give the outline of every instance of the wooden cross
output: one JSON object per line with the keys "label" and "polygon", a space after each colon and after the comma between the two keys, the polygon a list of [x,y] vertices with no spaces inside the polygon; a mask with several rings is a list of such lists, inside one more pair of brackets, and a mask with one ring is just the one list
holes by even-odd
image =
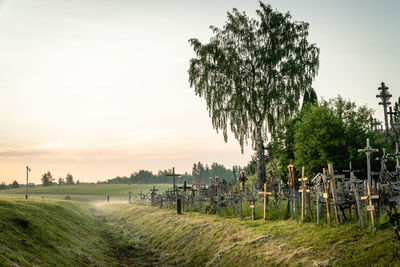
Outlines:
{"label": "wooden cross", "polygon": [[177,191],[176,184],[176,177],[182,176],[179,174],[175,174],[175,170],[173,166],[172,170],[172,174],[166,174],[166,176],[172,176],[173,178],[173,191],[175,192]]}
{"label": "wooden cross", "polygon": [[[304,221],[305,213],[305,196],[307,192],[307,188],[305,182],[309,180],[307,179],[309,178],[305,177],[305,169],[306,168],[302,167],[302,178],[299,178],[298,181],[300,181],[302,184],[302,186],[300,190],[298,191],[302,193],[302,204],[301,217],[302,221]],[[309,193],[309,190],[308,191]]]}
{"label": "wooden cross", "polygon": [[368,200],[369,204],[369,206],[367,206],[367,211],[370,211],[370,214],[372,226],[373,230],[376,230],[375,226],[374,217],[374,207],[372,201],[372,199],[379,199],[379,195],[371,195],[370,189],[370,185],[368,183],[367,186],[367,196],[361,196],[361,200]]}
{"label": "wooden cross", "polygon": [[264,199],[264,221],[266,221],[267,209],[267,199],[269,195],[272,195],[272,192],[267,192],[267,185],[268,184],[264,183],[264,191],[262,192],[258,192],[258,194],[263,195]]}
{"label": "wooden cross", "polygon": [[367,167],[368,183],[371,187],[371,166],[370,161],[371,153],[373,152],[377,152],[378,150],[379,149],[374,149],[370,146],[370,142],[368,137],[366,140],[366,147],[363,149],[358,149],[358,152],[363,153],[365,153],[367,156]]}
{"label": "wooden cross", "polygon": [[331,187],[333,203],[334,203],[334,209],[336,217],[337,222],[339,223],[343,222],[343,214],[341,209],[338,209],[337,195],[336,188],[335,178],[344,178],[344,175],[335,175],[334,172],[333,165],[334,164],[330,163],[328,165],[328,175],[330,178]]}

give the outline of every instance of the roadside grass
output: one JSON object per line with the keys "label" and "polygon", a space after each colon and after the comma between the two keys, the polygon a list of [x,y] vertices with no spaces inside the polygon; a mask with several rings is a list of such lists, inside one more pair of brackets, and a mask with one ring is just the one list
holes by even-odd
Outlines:
{"label": "roadside grass", "polygon": [[107,248],[100,235],[95,221],[87,205],[81,203],[52,200],[39,200],[35,199],[25,200],[13,197],[0,196],[0,261],[3,266],[83,266],[91,265],[108,266],[112,263],[112,259],[105,255]]}
{"label": "roadside grass", "polygon": [[325,224],[317,226],[313,223],[303,223],[297,220],[274,220],[265,222],[261,219],[253,221],[247,217],[242,219],[203,214],[196,212],[185,212],[179,217],[174,210],[138,205],[110,204],[101,206],[107,215],[107,222],[117,228],[121,229],[127,238],[133,238],[137,235],[146,236],[147,241],[154,247],[158,248],[166,254],[176,258],[178,264],[223,266],[230,265],[236,266],[291,265],[323,265],[352,266],[372,265],[379,266],[400,266],[400,243],[396,238],[391,227],[382,227],[376,231],[372,231],[369,227],[363,229],[354,224],[334,225],[330,227]]}

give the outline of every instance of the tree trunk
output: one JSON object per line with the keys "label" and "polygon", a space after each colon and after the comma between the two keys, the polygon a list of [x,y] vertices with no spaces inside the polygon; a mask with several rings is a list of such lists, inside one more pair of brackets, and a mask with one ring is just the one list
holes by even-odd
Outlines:
{"label": "tree trunk", "polygon": [[264,164],[265,166],[264,157],[264,147],[262,135],[262,122],[258,122],[257,125],[257,172],[258,178],[257,185],[257,189],[262,189],[265,182],[265,177]]}

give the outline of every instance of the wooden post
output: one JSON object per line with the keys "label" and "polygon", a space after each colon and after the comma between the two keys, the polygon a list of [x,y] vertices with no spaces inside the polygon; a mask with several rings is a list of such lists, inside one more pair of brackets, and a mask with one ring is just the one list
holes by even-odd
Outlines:
{"label": "wooden post", "polygon": [[[334,205],[334,209],[336,218],[336,220],[339,224],[342,222],[343,222],[342,210],[338,209],[337,196],[335,178],[334,171],[332,163],[329,163],[328,166],[328,172],[331,179],[330,181],[331,185],[332,197]],[[343,178],[343,176],[339,176],[337,177]]]}
{"label": "wooden post", "polygon": [[[294,219],[295,213],[295,184],[294,169],[294,165],[292,164],[292,160],[290,160],[290,164],[287,166],[288,170],[288,176],[289,178],[288,183],[290,192],[290,196],[291,208],[292,219]],[[288,200],[288,207],[289,205],[289,198]]]}
{"label": "wooden post", "polygon": [[367,211],[371,212],[370,213],[371,221],[372,225],[372,229],[375,230],[376,230],[375,226],[374,215],[374,206],[372,202],[372,199],[379,199],[379,195],[372,195],[370,190],[370,186],[371,185],[367,184],[367,196],[363,196],[362,195],[361,200],[368,200],[368,204],[369,204],[367,207]]}
{"label": "wooden post", "polygon": [[317,213],[317,225],[319,225],[320,215],[320,208],[319,201],[320,189],[320,185],[319,183],[317,184],[316,197]]}
{"label": "wooden post", "polygon": [[355,184],[355,177],[353,172],[350,172],[350,178],[352,190],[354,194],[354,196],[356,200],[356,206],[358,218],[360,223],[361,227],[365,227],[364,222],[362,214],[362,210],[360,202],[360,200],[356,185]]}
{"label": "wooden post", "polygon": [[307,192],[306,191],[305,181],[309,180],[307,179],[309,178],[305,177],[305,169],[306,168],[302,167],[302,178],[298,179],[299,182],[300,180],[302,184],[302,188],[298,191],[302,193],[301,202],[301,220],[304,221],[305,213],[305,196]]}
{"label": "wooden post", "polygon": [[254,198],[251,202],[250,209],[251,207],[251,213],[252,221],[256,220],[255,219],[255,207]]}
{"label": "wooden post", "polygon": [[[331,224],[330,216],[329,195],[328,186],[328,182],[326,181],[324,184],[324,190],[323,197],[326,201],[327,220],[329,227]],[[326,172],[324,168],[323,170],[323,174],[326,175]]]}

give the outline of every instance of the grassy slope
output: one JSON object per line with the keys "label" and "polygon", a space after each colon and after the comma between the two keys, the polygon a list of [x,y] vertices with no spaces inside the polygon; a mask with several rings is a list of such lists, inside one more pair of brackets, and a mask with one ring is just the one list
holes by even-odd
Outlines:
{"label": "grassy slope", "polygon": [[223,218],[213,215],[205,215],[187,212],[181,216],[176,215],[173,210],[160,209],[136,205],[110,204],[104,206],[104,211],[108,216],[108,223],[113,229],[129,239],[146,236],[146,240],[155,248],[163,251],[163,257],[174,259],[178,265],[208,265],[261,266],[266,264],[273,265],[292,265],[296,264],[305,265],[319,264],[324,265],[365,265],[400,266],[400,245],[390,228],[379,230],[375,232],[367,229],[360,229],[355,225],[345,225],[337,227],[318,226],[308,223],[300,223],[293,220],[265,222],[261,220],[255,221]]}
{"label": "grassy slope", "polygon": [[94,218],[86,205],[78,203],[64,201],[46,200],[30,200],[26,201],[18,198],[0,196],[0,262],[7,266],[46,266],[83,266],[95,263],[100,266],[108,266],[111,261],[104,253],[107,249],[99,234],[98,227]]}

